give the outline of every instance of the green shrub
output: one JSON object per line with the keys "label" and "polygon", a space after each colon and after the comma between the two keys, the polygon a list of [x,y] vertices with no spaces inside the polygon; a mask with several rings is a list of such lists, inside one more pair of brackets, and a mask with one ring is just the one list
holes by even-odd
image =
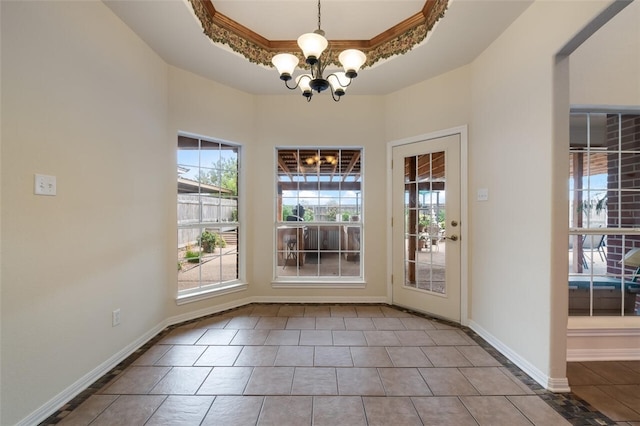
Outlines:
{"label": "green shrub", "polygon": [[213,253],[216,247],[220,247],[222,248],[226,247],[226,242],[223,237],[216,233],[214,233],[205,230],[201,235],[200,240],[200,245],[203,251],[207,253]]}
{"label": "green shrub", "polygon": [[195,251],[190,250],[186,250],[185,257],[189,263],[199,263],[200,261],[200,253]]}

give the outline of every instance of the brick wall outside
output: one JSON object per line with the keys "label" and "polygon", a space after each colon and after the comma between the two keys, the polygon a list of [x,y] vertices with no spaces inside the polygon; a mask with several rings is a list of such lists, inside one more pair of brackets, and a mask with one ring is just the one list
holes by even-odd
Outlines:
{"label": "brick wall outside", "polygon": [[[607,227],[612,228],[629,228],[633,227],[640,228],[640,191],[636,192],[632,190],[640,190],[640,115],[626,115],[610,114],[607,119],[607,146],[609,151],[608,156],[607,209]],[[622,246],[622,236],[608,235],[607,240],[607,273],[619,276],[622,272],[619,262],[627,251],[636,247],[640,247],[640,236],[625,236],[625,247]],[[635,154],[623,154],[619,156],[618,148],[619,138],[619,123],[621,123],[621,151],[635,151]],[[635,268],[628,267],[625,275],[633,274]]]}

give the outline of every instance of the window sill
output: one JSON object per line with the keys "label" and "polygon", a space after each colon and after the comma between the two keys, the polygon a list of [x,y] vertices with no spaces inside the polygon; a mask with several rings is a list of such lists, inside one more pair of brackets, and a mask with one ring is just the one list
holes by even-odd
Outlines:
{"label": "window sill", "polygon": [[230,284],[186,294],[177,295],[176,304],[181,305],[200,301],[215,297],[242,291],[245,291],[248,287],[248,283],[239,282]]}
{"label": "window sill", "polygon": [[312,288],[366,288],[366,281],[362,280],[355,280],[351,281],[347,280],[335,281],[328,280],[324,281],[320,280],[307,281],[295,280],[297,281],[289,280],[276,280],[271,282],[272,288],[303,288],[307,289]]}

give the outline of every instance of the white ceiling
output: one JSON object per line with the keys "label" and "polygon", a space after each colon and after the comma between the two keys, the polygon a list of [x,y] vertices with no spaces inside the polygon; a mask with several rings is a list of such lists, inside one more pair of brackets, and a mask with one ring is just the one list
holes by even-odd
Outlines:
{"label": "white ceiling", "polygon": [[[494,41],[534,0],[450,0],[448,10],[424,42],[405,55],[392,58],[361,71],[347,93],[353,94],[380,95],[390,93],[469,63]],[[287,94],[275,69],[253,64],[224,46],[214,44],[203,33],[200,23],[186,0],[145,1],[127,0],[103,0],[106,5],[168,63],[239,90],[254,94]],[[323,0],[322,5],[322,27],[328,39],[345,39],[368,40],[421,10],[425,1],[395,0]],[[317,26],[317,2],[313,0],[212,0],[216,10],[270,40],[294,40],[303,33],[313,31]]]}

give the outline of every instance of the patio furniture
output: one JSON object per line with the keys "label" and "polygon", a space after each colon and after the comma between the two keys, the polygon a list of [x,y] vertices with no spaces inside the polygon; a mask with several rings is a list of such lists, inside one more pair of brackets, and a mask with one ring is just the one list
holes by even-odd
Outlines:
{"label": "patio furniture", "polygon": [[[624,258],[624,262],[625,266],[635,267],[636,269],[632,277],[631,281],[637,281],[637,277],[640,272],[640,248],[635,248],[630,250],[625,254]],[[621,261],[618,263],[622,263],[622,259]]]}
{"label": "patio furniture", "polygon": [[582,246],[583,250],[592,249],[596,249],[600,257],[601,261],[606,262],[607,256],[604,247],[606,247],[606,235],[584,235],[583,240],[583,244]]}

